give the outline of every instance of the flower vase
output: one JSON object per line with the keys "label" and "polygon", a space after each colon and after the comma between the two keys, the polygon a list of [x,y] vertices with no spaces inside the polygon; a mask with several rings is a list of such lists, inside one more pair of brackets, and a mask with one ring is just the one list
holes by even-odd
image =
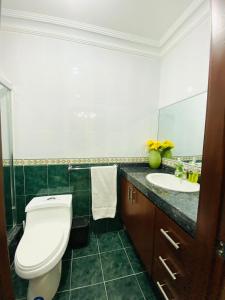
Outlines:
{"label": "flower vase", "polygon": [[171,159],[172,157],[172,153],[171,149],[166,149],[164,150],[163,150],[161,154],[162,158],[164,158]]}
{"label": "flower vase", "polygon": [[161,156],[159,151],[155,150],[151,150],[149,153],[149,164],[150,168],[155,169],[159,168],[159,167],[161,164]]}

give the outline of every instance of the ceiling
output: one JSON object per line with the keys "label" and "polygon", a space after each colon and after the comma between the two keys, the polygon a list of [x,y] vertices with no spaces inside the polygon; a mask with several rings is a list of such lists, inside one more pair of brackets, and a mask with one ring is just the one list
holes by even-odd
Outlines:
{"label": "ceiling", "polygon": [[155,41],[159,41],[167,31],[173,24],[195,0],[2,0],[2,7],[8,9],[19,10],[51,16],[58,17],[102,27],[113,30],[135,35]]}

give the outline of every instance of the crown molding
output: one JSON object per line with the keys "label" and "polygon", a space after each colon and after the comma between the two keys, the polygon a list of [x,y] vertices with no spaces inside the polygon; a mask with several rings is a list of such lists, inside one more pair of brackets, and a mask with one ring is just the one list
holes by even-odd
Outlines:
{"label": "crown molding", "polygon": [[107,29],[98,30],[94,27],[91,31],[91,25],[82,25],[76,26],[77,22],[67,21],[62,19],[43,16],[35,14],[2,9],[2,14],[1,31],[29,34],[38,36],[42,36],[67,41],[99,47],[107,49],[120,51],[151,58],[157,56],[158,56],[158,48],[154,46],[150,46],[149,40],[147,45],[142,38],[138,39],[136,37],[118,32],[107,32]]}
{"label": "crown molding", "polygon": [[160,48],[159,55],[163,56],[182,39],[190,32],[199,25],[210,17],[210,8],[209,1],[203,0],[195,0],[188,8],[180,17],[167,31],[160,41],[159,44],[160,44]]}
{"label": "crown molding", "polygon": [[102,27],[61,18],[44,15],[23,11],[7,9],[2,8],[2,24],[1,31],[16,32],[47,37],[99,47],[107,49],[120,51],[137,55],[145,56],[150,58],[162,56],[172,48],[180,40],[186,36],[189,32],[209,15],[209,5],[207,0],[195,0],[175,22],[167,31],[159,41],[149,39],[139,36],[109,29]]}
{"label": "crown molding", "polygon": [[154,40],[136,35],[115,30],[110,29],[103,27],[90,24],[81,22],[73,21],[68,19],[56,17],[23,11],[18,10],[6,9],[2,8],[2,15],[8,17],[39,22],[48,24],[52,24],[68,28],[75,29],[98,34],[114,38],[145,45],[156,47],[158,46],[158,42]]}

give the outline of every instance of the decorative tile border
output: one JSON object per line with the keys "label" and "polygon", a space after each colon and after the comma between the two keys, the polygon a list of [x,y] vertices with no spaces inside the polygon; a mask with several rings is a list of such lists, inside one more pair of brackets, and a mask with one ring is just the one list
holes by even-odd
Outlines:
{"label": "decorative tile border", "polygon": [[15,159],[14,161],[14,165],[17,166],[30,165],[28,166],[43,165],[58,165],[79,164],[92,164],[113,163],[144,163],[148,161],[148,157],[104,157],[102,158],[86,158],[66,159],[61,158],[59,159]]}
{"label": "decorative tile border", "polygon": [[8,160],[4,159],[3,162],[3,167],[7,166],[11,166],[10,165],[11,160],[7,159]]}
{"label": "decorative tile border", "polygon": [[[185,162],[183,161],[187,160],[182,157],[179,157],[183,163],[184,167],[187,171],[197,171],[200,175],[201,173],[201,166],[196,164],[194,164],[194,165],[190,163]],[[173,167],[171,168],[176,168],[177,159],[175,159],[175,156],[173,159],[169,159],[163,158],[162,160],[162,164],[166,166]],[[198,158],[197,159],[198,161]]]}

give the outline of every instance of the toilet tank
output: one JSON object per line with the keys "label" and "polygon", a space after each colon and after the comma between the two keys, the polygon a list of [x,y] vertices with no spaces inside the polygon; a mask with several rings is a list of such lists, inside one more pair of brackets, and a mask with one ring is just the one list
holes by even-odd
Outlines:
{"label": "toilet tank", "polygon": [[33,226],[37,225],[41,223],[47,223],[51,222],[60,223],[64,226],[68,226],[71,227],[72,219],[72,194],[67,194],[65,195],[59,195],[47,196],[37,197],[33,198],[25,208],[26,216],[26,225]]}

